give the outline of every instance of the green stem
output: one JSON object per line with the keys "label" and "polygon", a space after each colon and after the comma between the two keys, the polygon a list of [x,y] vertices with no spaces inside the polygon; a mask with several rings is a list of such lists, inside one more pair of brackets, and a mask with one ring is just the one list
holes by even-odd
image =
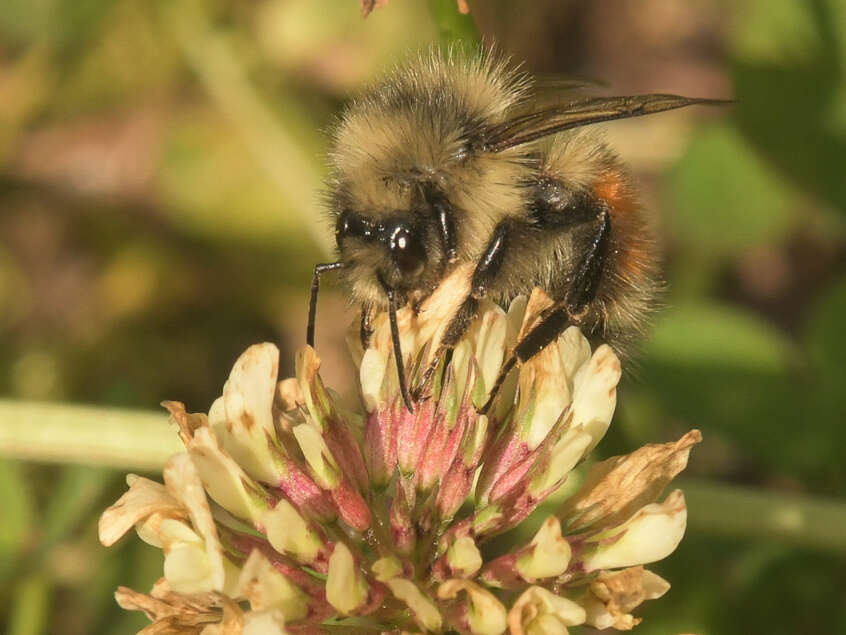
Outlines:
{"label": "green stem", "polygon": [[323,190],[319,165],[314,158],[280,121],[252,84],[237,52],[224,35],[216,31],[202,7],[193,2],[167,3],[163,17],[183,55],[216,106],[229,120],[242,137],[257,163],[278,189],[288,204],[288,208],[300,217],[303,229],[326,256],[333,252],[331,236],[314,219],[320,216],[315,193]]}
{"label": "green stem", "polygon": [[160,470],[170,456],[184,449],[174,428],[168,424],[168,418],[165,412],[148,412],[85,406],[5,400],[0,400],[0,455],[29,460],[109,466],[118,468],[153,471]]}
{"label": "green stem", "polygon": [[50,605],[49,597],[51,592],[50,584],[42,573],[33,573],[15,584],[13,593],[14,597],[11,607],[11,612],[7,623],[9,635],[35,635],[46,632]]}
{"label": "green stem", "polygon": [[792,543],[800,546],[831,552],[846,553],[846,504],[838,501],[745,488],[696,480],[681,479],[673,484],[683,490],[687,505],[689,531],[703,534],[751,538],[756,540],[773,539]]}

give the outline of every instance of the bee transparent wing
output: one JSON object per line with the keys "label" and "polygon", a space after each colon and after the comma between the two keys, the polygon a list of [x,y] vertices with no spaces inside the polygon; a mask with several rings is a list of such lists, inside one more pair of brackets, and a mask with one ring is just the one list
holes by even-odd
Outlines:
{"label": "bee transparent wing", "polygon": [[532,93],[534,98],[546,103],[551,97],[558,96],[557,102],[561,104],[563,95],[598,89],[608,89],[609,85],[607,82],[591,77],[573,76],[550,73],[532,74]]}
{"label": "bee transparent wing", "polygon": [[590,96],[595,96],[600,92],[608,92],[608,85],[596,79],[587,77],[578,77],[552,73],[532,74],[530,95],[512,106],[508,114],[511,119],[582,100]]}
{"label": "bee transparent wing", "polygon": [[485,149],[492,152],[498,152],[533,141],[540,138],[570,129],[601,122],[647,115],[699,104],[704,105],[718,105],[732,102],[726,100],[699,98],[691,98],[668,94],[649,94],[637,96],[590,97],[517,115],[488,130],[484,140]]}

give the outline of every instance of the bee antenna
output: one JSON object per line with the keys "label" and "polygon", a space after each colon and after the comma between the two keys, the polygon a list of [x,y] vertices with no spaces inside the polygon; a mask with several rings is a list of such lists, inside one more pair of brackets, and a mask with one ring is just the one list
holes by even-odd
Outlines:
{"label": "bee antenna", "polygon": [[405,405],[409,412],[413,413],[413,409],[410,396],[408,391],[406,377],[404,369],[396,312],[396,302],[394,289],[386,284],[380,277],[380,281],[387,295],[389,303],[389,318],[394,354],[398,373],[398,377],[401,395]]}
{"label": "bee antenna", "polygon": [[316,308],[319,289],[319,280],[321,273],[338,269],[343,268],[344,265],[342,261],[325,263],[315,265],[314,270],[310,296],[308,316],[307,335],[307,344],[313,348],[314,346],[314,336],[316,317]]}

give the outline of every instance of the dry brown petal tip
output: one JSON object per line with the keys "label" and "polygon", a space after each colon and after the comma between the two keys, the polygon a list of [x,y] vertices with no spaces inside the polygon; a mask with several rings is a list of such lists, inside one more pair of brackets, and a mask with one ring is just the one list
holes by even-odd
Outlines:
{"label": "dry brown petal tip", "polygon": [[126,478],[130,487],[115,504],[106,509],[100,517],[98,527],[100,541],[105,546],[111,546],[136,524],[154,513],[159,513],[165,516],[177,518],[185,518],[187,514],[182,505],[168,493],[164,485],[136,475],[130,475]]}
{"label": "dry brown petal tip", "polygon": [[208,421],[207,415],[203,413],[188,413],[183,403],[176,401],[171,401],[162,401],[160,405],[169,411],[170,417],[170,422],[178,427],[180,440],[187,446],[190,441],[193,437],[196,430],[201,427],[207,425]]}
{"label": "dry brown petal tip", "polygon": [[598,628],[613,628],[619,630],[630,630],[643,620],[635,617],[630,613],[645,601],[661,597],[671,586],[659,576],[645,569],[641,565],[610,573],[606,572],[601,574],[591,584],[586,606],[588,614],[587,622]]}
{"label": "dry brown petal tip", "polygon": [[697,430],[691,430],[676,442],[661,444],[648,444],[629,454],[610,458],[592,466],[588,472],[579,492],[565,502],[558,514],[561,518],[572,519],[568,527],[570,531],[598,523],[607,526],[621,523],[644,505],[654,502],[674,477],[686,467],[691,448],[702,440],[702,434]]}
{"label": "dry brown petal tip", "polygon": [[122,609],[142,611],[154,623],[140,632],[144,633],[197,633],[202,625],[217,623],[221,620],[220,603],[228,600],[215,593],[183,594],[169,592],[159,597],[135,591],[126,587],[119,587],[115,593],[115,599]]}

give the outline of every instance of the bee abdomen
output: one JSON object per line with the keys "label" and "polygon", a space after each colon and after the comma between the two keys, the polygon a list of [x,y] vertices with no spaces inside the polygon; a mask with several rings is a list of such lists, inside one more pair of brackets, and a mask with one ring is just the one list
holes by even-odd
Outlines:
{"label": "bee abdomen", "polygon": [[[559,247],[555,252],[567,254],[566,262],[553,270],[559,273],[549,281],[550,289],[558,301],[566,298],[579,269],[587,258],[594,258],[589,275],[594,276],[589,297],[585,297],[581,321],[583,332],[593,340],[606,342],[624,355],[643,334],[661,288],[653,232],[637,200],[628,176],[617,158],[601,141],[586,135],[555,140],[545,161],[544,172],[536,186],[532,214],[540,227],[557,235],[554,241]],[[591,256],[593,246],[600,236],[600,231],[608,231],[609,237],[603,253]],[[607,219],[607,227],[602,230],[603,219]]]}
{"label": "bee abdomen", "polygon": [[659,270],[653,231],[636,199],[626,176],[619,170],[607,170],[593,185],[593,193],[607,208],[611,221],[611,242],[604,269],[591,310],[593,325],[592,334],[610,344],[621,353],[626,353],[633,344],[644,335],[650,314],[654,309],[660,291]]}

